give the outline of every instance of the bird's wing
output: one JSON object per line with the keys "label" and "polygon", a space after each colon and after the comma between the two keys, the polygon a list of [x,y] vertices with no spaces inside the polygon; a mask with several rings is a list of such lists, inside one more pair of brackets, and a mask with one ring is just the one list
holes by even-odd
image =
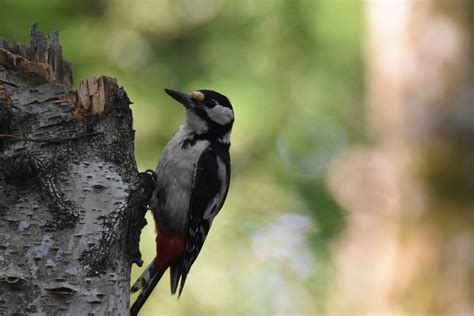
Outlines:
{"label": "bird's wing", "polygon": [[213,148],[208,148],[201,154],[194,173],[193,184],[193,191],[191,195],[188,227],[187,232],[187,243],[183,259],[171,266],[171,289],[173,294],[175,293],[178,285],[179,279],[181,279],[179,294],[181,294],[186,278],[191,266],[197,257],[202,247],[215,215],[219,212],[223,204],[228,191],[230,176],[230,167],[228,161],[228,152],[218,153],[222,155],[227,155],[223,160]]}

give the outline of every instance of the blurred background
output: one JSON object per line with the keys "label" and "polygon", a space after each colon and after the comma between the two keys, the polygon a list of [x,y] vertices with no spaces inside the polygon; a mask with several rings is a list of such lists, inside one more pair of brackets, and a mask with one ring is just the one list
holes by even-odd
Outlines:
{"label": "blurred background", "polygon": [[[474,315],[474,2],[469,0],[390,0],[382,1],[320,0],[133,0],[44,1],[26,0],[1,0],[0,36],[27,43],[32,22],[37,20],[44,34],[59,29],[65,58],[72,61],[76,85],[89,76],[106,75],[117,78],[132,100],[136,134],[136,153],[139,170],[154,169],[163,147],[184,119],[183,109],[163,92],[164,87],[185,91],[203,88],[218,90],[231,99],[236,115],[231,148],[233,176],[227,202],[214,223],[207,241],[188,278],[186,287],[179,301],[169,295],[168,275],[159,285],[144,308],[143,315]],[[153,227],[149,224],[141,238],[145,262],[155,257]],[[133,280],[141,271],[134,266]]]}

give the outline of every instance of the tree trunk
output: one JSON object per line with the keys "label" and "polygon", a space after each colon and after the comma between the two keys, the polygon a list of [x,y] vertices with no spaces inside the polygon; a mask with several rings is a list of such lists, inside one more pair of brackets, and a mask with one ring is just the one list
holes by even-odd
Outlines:
{"label": "tree trunk", "polygon": [[134,134],[129,100],[124,90],[118,87],[116,80],[108,77],[90,78],[82,82],[78,91],[72,89],[72,73],[70,64],[63,60],[57,32],[53,34],[51,40],[45,38],[33,24],[30,47],[13,46],[0,38],[0,198],[0,314],[33,313],[53,315],[60,314],[76,315],[97,314],[127,315],[129,306],[130,262],[128,247],[129,216],[132,208],[128,205],[137,180],[137,169],[134,157]]}

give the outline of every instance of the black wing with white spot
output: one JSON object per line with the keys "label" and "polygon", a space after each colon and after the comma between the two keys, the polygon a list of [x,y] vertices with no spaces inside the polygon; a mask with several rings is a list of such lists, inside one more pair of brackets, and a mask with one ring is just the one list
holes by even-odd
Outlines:
{"label": "black wing with white spot", "polygon": [[186,280],[187,275],[191,267],[198,255],[202,247],[214,218],[222,207],[229,188],[230,174],[230,161],[228,151],[219,152],[209,146],[201,155],[195,170],[193,185],[193,191],[191,196],[186,250],[182,260],[171,267],[171,278],[172,292],[176,291],[179,279],[181,279],[179,294],[180,295]]}

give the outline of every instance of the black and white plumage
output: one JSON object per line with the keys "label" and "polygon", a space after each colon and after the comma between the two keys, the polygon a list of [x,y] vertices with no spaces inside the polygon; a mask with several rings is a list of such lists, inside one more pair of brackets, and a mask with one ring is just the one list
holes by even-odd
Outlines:
{"label": "black and white plumage", "polygon": [[143,290],[131,308],[131,315],[136,315],[168,267],[170,268],[171,284],[171,291],[174,295],[179,286],[180,295],[191,267],[199,254],[214,218],[223,206],[229,188],[230,178],[230,135],[234,120],[233,108],[226,96],[211,90],[197,90],[189,95],[176,91],[165,89],[168,94],[183,105],[186,110],[186,121],[166,146],[161,156],[157,169],[157,184],[150,205],[154,216],[157,233],[156,242],[158,255],[132,287],[132,292]]}

